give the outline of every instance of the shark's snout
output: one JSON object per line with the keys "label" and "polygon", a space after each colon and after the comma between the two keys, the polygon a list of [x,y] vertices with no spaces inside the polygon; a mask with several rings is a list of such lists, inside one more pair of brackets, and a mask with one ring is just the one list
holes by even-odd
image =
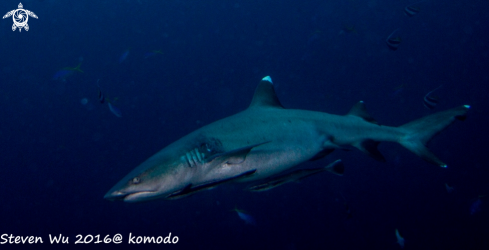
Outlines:
{"label": "shark's snout", "polygon": [[128,195],[119,191],[109,191],[104,195],[104,199],[106,199],[112,201],[120,200],[124,200],[125,196],[127,196]]}

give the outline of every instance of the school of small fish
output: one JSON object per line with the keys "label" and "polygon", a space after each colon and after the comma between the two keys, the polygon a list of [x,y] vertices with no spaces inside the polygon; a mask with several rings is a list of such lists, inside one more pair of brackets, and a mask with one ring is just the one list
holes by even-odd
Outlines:
{"label": "school of small fish", "polygon": [[[83,61],[83,57],[79,57],[79,64],[75,67],[65,67],[57,71],[54,75],[52,79],[61,82],[65,82],[72,76],[76,73],[84,73],[81,67]],[[99,85],[100,78],[98,79],[96,85],[98,89],[98,101],[102,104],[106,103],[110,111],[114,115],[119,118],[122,117],[122,113],[120,109],[114,105],[115,99],[111,100],[108,98],[106,98]],[[153,50],[144,54],[144,60],[159,55],[163,54],[162,50]],[[118,60],[118,63],[121,64],[126,61],[130,53],[130,49],[126,49],[128,50],[123,51],[121,55]],[[89,99],[83,98],[81,102],[83,105],[87,105]]]}
{"label": "school of small fish", "polygon": [[[394,51],[398,49],[400,45],[402,40],[400,36],[394,36],[394,34],[400,29],[396,29],[387,37],[386,42],[388,48]],[[404,9],[404,14],[408,17],[412,17],[416,15],[421,11],[420,4],[427,1],[428,0],[423,0],[411,4],[406,6]]]}

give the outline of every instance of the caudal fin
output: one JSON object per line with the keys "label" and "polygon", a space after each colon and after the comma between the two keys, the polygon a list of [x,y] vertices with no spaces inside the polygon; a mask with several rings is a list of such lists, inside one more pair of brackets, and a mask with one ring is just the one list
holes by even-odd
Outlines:
{"label": "caudal fin", "polygon": [[405,132],[405,136],[401,139],[399,143],[423,159],[430,163],[438,165],[442,167],[446,167],[448,166],[435,156],[426,146],[426,145],[432,138],[454,122],[456,120],[465,120],[468,111],[470,107],[469,105],[465,105],[445,111],[436,113],[411,122],[401,126],[399,128]]}

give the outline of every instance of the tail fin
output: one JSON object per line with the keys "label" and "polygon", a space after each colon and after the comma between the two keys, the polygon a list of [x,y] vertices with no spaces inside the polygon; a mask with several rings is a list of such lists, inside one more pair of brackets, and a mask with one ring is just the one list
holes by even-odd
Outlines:
{"label": "tail fin", "polygon": [[456,120],[465,120],[467,112],[470,107],[469,105],[465,105],[445,111],[436,113],[422,118],[398,127],[407,134],[401,139],[399,143],[429,163],[435,164],[445,168],[448,166],[437,158],[426,146],[426,145],[432,138],[454,122]]}

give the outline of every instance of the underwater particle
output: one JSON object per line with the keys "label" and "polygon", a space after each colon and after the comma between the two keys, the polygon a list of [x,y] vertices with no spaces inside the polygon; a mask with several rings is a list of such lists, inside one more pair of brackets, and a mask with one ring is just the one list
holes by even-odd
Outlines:
{"label": "underwater particle", "polygon": [[454,191],[454,187],[450,186],[446,183],[445,182],[445,187],[447,191],[447,193],[452,193]]}
{"label": "underwater particle", "polygon": [[146,53],[144,57],[145,59],[155,56],[159,54],[163,54],[164,53],[160,50],[153,50],[153,51]]}
{"label": "underwater particle", "polygon": [[130,52],[129,48],[128,50],[125,50],[122,54],[119,59],[119,64],[123,63],[126,59],[128,56]]}
{"label": "underwater particle", "polygon": [[470,208],[470,214],[473,215],[481,211],[482,199],[480,199],[484,197],[484,195],[479,195],[477,198],[472,201]]}
{"label": "underwater particle", "polygon": [[81,102],[82,105],[87,105],[88,101],[88,99],[86,98],[82,98],[80,102]]}

